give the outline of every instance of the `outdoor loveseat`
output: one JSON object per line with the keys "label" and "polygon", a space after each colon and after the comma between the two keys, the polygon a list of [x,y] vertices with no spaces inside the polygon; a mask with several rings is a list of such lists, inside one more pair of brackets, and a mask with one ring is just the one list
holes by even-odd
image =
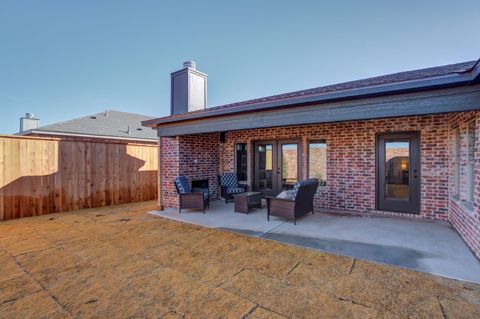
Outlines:
{"label": "outdoor loveseat", "polygon": [[317,179],[314,178],[296,182],[294,186],[293,190],[283,192],[277,197],[266,196],[267,206],[267,220],[269,220],[270,215],[281,217],[292,220],[296,226],[296,219],[310,212],[314,213],[313,204],[313,199],[318,187],[319,183]]}
{"label": "outdoor loveseat", "polygon": [[201,209],[205,215],[205,209],[209,207],[209,189],[201,189],[191,188],[186,177],[184,176],[179,176],[174,179],[174,183],[179,197],[179,214],[183,208],[192,209]]}

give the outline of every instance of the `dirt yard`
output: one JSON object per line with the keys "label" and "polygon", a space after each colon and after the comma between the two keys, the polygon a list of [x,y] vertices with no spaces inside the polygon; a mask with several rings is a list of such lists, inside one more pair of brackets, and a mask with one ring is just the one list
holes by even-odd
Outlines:
{"label": "dirt yard", "polygon": [[144,213],[154,208],[154,202],[136,204],[27,218],[0,223],[0,318],[27,318],[32,317],[55,318],[74,317],[131,318],[302,318],[386,318],[480,318],[480,286],[401,269],[309,250],[251,237],[184,224]]}

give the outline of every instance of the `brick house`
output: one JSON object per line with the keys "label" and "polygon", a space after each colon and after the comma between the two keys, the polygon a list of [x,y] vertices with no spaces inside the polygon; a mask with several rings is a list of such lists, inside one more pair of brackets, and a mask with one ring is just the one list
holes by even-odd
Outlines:
{"label": "brick house", "polygon": [[157,130],[159,138],[159,158],[162,166],[159,172],[159,207],[177,207],[178,200],[173,181],[174,176],[185,175],[191,180],[208,180],[213,199],[219,198],[218,175],[224,172],[236,172],[240,180],[251,189],[274,195],[290,187],[297,180],[315,176],[322,181],[314,201],[317,210],[353,213],[392,215],[450,222],[476,255],[480,255],[480,62],[473,61],[399,73],[278,95],[226,105],[206,108],[206,75],[197,71],[191,62],[184,64],[184,68],[172,74],[172,91],[171,116],[144,121],[143,124]]}

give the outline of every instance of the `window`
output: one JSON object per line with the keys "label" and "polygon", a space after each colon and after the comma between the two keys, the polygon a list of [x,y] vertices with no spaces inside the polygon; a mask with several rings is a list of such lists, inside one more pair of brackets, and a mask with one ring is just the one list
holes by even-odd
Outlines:
{"label": "window", "polygon": [[309,178],[317,178],[321,185],[326,185],[327,169],[326,171],[327,159],[327,145],[325,140],[321,140],[319,141],[310,141],[308,149],[308,172]]}
{"label": "window", "polygon": [[475,120],[468,123],[467,132],[467,165],[466,169],[467,185],[467,189],[466,200],[471,203],[475,202],[474,201],[475,176],[474,172],[475,160],[476,133]]}
{"label": "window", "polygon": [[293,189],[295,183],[298,179],[298,143],[281,143],[281,165],[282,165],[281,169],[282,189],[284,190]]}
{"label": "window", "polygon": [[245,143],[237,143],[236,146],[236,167],[237,177],[238,181],[247,181],[247,144]]}
{"label": "window", "polygon": [[453,141],[453,145],[454,175],[454,195],[458,197],[460,193],[460,165],[461,147],[460,132],[459,128],[455,128],[454,130]]}

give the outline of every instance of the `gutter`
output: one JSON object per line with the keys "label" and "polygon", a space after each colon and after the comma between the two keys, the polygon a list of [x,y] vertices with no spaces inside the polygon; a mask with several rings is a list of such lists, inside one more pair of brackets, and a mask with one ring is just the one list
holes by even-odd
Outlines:
{"label": "gutter", "polygon": [[197,113],[187,114],[177,117],[167,117],[143,121],[141,125],[156,128],[163,124],[187,121],[197,119],[204,119],[228,115],[262,111],[272,109],[302,106],[314,104],[353,99],[393,94],[414,92],[419,91],[458,86],[468,85],[480,78],[480,65],[478,61],[471,69],[464,72],[424,79],[393,83],[382,85],[339,91],[322,93],[315,95],[303,97],[297,97],[269,102],[259,102],[242,106],[212,110],[208,110]]}

